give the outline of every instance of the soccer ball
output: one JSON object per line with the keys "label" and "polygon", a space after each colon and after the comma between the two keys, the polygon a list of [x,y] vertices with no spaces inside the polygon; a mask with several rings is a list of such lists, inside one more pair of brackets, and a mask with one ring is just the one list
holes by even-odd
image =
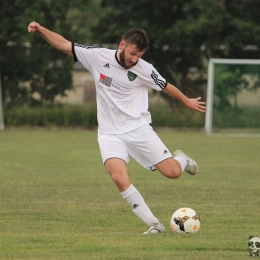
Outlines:
{"label": "soccer ball", "polygon": [[185,207],[179,209],[174,212],[171,218],[170,223],[172,230],[176,233],[197,233],[200,227],[200,217],[193,209]]}

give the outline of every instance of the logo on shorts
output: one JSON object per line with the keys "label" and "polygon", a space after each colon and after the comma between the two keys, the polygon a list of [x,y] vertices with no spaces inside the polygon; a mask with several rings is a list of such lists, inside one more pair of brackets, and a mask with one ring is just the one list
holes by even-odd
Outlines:
{"label": "logo on shorts", "polygon": [[167,154],[169,152],[166,150],[164,150],[164,154]]}
{"label": "logo on shorts", "polygon": [[137,75],[134,73],[130,71],[128,71],[127,75],[129,80],[132,81],[134,81],[136,79]]}

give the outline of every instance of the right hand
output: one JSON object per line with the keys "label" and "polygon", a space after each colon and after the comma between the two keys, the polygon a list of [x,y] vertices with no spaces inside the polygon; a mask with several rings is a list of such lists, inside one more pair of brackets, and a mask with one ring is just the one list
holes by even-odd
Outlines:
{"label": "right hand", "polygon": [[34,22],[31,22],[28,26],[28,31],[29,33],[33,33],[40,30],[40,26],[41,27],[39,23],[32,21]]}

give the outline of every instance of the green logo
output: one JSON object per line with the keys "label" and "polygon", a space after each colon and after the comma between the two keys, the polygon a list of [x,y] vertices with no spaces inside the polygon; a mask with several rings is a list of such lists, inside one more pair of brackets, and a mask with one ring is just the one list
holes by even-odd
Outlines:
{"label": "green logo", "polygon": [[130,71],[128,71],[128,75],[127,73],[128,78],[130,81],[134,81],[136,79],[137,75]]}

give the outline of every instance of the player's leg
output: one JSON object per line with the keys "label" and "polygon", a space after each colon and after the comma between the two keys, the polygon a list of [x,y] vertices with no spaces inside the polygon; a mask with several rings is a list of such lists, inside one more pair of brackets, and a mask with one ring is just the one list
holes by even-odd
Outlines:
{"label": "player's leg", "polygon": [[196,162],[195,161],[180,150],[176,150],[173,154],[174,157],[162,161],[155,165],[156,169],[157,169],[164,175],[169,178],[178,178],[184,170],[185,171],[189,173],[189,174],[194,175],[198,172],[198,166]]}
{"label": "player's leg", "polygon": [[131,184],[130,178],[129,177],[127,168],[127,164],[123,159],[117,158],[110,158],[106,160],[104,165],[106,169],[110,175],[113,181],[117,186],[120,192],[122,192],[126,190]]}
{"label": "player's leg", "polygon": [[196,162],[181,151],[180,150],[176,150],[173,155],[169,151],[162,141],[149,125],[146,125],[137,129],[126,135],[128,147],[129,152],[131,157],[133,158],[144,167],[148,169],[155,170],[157,169],[165,176],[172,179],[180,177],[183,171],[185,170],[191,174],[195,174],[198,169]]}
{"label": "player's leg", "polygon": [[130,205],[134,214],[150,227],[148,231],[144,233],[146,234],[151,233],[155,233],[164,232],[165,228],[153,214],[145,202],[142,196],[139,192],[133,185],[130,180],[127,168],[127,164],[124,160],[117,158],[111,158],[105,161],[105,167],[109,173],[112,179],[117,186],[119,190],[121,195]]}
{"label": "player's leg", "polygon": [[180,177],[183,171],[182,163],[183,164],[186,166],[185,163],[185,161],[181,162],[180,161],[175,159],[172,157],[168,158],[166,158],[166,159],[159,162],[160,163],[155,164],[156,169],[161,173],[168,178],[174,179]]}
{"label": "player's leg", "polygon": [[98,139],[102,157],[105,167],[109,173],[112,179],[117,186],[119,190],[121,195],[131,206],[133,213],[138,217],[145,223],[154,228],[149,228],[149,233],[157,233],[162,232],[166,229],[153,214],[145,202],[142,196],[139,192],[133,185],[130,180],[127,167],[127,163],[129,162],[130,158],[126,147],[122,140],[119,139],[115,136],[109,136],[99,135]]}

